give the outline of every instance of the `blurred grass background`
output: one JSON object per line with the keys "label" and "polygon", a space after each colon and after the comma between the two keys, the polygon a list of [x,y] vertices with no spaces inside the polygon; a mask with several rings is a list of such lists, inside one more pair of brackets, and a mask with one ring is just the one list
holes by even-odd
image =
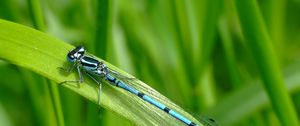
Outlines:
{"label": "blurred grass background", "polygon": [[[89,51],[132,74],[148,84],[198,118],[212,117],[221,125],[249,125],[253,126],[295,124],[299,123],[300,103],[300,17],[298,13],[300,9],[300,0],[249,0],[251,4],[244,2],[213,0],[186,1],[182,0],[114,0],[108,1],[102,0],[0,0],[0,18],[32,27],[75,45],[85,45]],[[97,111],[97,106],[65,88],[53,86],[50,81],[29,71],[0,61],[0,125],[8,126],[13,125],[91,125],[135,125],[130,122],[109,111],[102,110],[99,118]],[[278,99],[285,99],[278,103]],[[282,113],[285,108],[286,112]]]}

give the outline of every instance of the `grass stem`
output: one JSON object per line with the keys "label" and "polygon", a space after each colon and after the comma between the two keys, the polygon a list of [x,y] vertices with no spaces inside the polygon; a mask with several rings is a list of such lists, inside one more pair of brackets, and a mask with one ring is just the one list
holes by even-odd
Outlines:
{"label": "grass stem", "polygon": [[239,17],[245,38],[253,54],[256,62],[263,81],[263,84],[274,109],[276,114],[283,125],[290,126],[299,126],[299,124],[296,112],[286,87],[284,84],[279,66],[278,60],[269,35],[267,31],[258,7],[256,0],[235,0],[235,4],[238,12]]}

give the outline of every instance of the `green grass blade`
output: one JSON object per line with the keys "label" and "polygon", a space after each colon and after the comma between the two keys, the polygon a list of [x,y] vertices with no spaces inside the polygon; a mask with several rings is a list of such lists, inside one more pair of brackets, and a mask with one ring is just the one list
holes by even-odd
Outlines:
{"label": "green grass blade", "polygon": [[[66,77],[58,68],[67,63],[66,58],[66,53],[74,47],[55,38],[30,28],[3,20],[0,20],[0,57],[11,63],[31,70],[57,83],[67,80],[74,80],[78,77],[75,72]],[[114,112],[124,117],[138,125],[182,125],[182,123],[164,112],[134,96],[126,91],[104,83],[101,98],[101,106]],[[153,97],[157,98],[158,101],[181,113],[188,118],[200,125],[199,121],[198,121],[182,109],[160,94],[142,82],[139,82],[139,85],[137,89]],[[79,87],[72,85],[65,84],[64,86],[70,89],[97,104],[97,85],[91,80],[85,78],[85,82]],[[130,75],[106,62],[105,62],[109,67],[114,69],[118,72],[122,73],[126,75]]]}
{"label": "green grass blade", "polygon": [[218,27],[219,25],[219,30],[222,40],[222,46],[223,46],[226,59],[226,64],[227,66],[230,79],[231,82],[233,87],[236,88],[240,86],[241,84],[241,82],[239,74],[237,65],[236,60],[233,44],[233,42],[228,25],[228,19],[224,17],[219,21]]}
{"label": "green grass blade", "polygon": [[[260,81],[257,81],[246,84],[239,89],[231,93],[226,97],[215,107],[210,111],[211,113],[216,119],[219,123],[221,125],[227,126],[228,125],[233,125],[246,118],[250,116],[254,113],[267,107],[270,103],[270,102],[267,95],[264,91],[264,90]],[[285,76],[285,82],[289,92],[292,94],[298,92],[299,92],[300,88],[300,72],[294,72],[290,73],[286,73]],[[299,63],[293,65],[286,69],[292,69],[296,70],[299,69]],[[255,92],[255,94],[252,93]]]}
{"label": "green grass blade", "polygon": [[298,121],[296,112],[288,93],[286,87],[283,82],[281,72],[279,68],[279,64],[272,44],[270,38],[268,34],[258,7],[256,0],[235,0],[235,2],[241,24],[245,38],[250,49],[251,49],[260,72],[262,77],[263,83],[270,99],[274,110],[282,124],[282,125],[286,125],[299,126],[299,122]]}
{"label": "green grass blade", "polygon": [[[60,126],[64,126],[64,122],[63,113],[61,108],[59,92],[57,87],[54,83],[47,79],[45,82],[46,86],[46,90],[48,90],[49,94],[49,100],[53,100],[51,102],[52,104],[48,106],[52,108],[48,108],[51,109],[55,110],[54,111],[55,117],[53,118],[57,121],[50,121],[52,122],[56,122],[56,124]],[[44,19],[43,11],[41,10],[42,6],[40,2],[40,0],[29,0],[28,3],[32,19],[33,23],[35,28],[41,31],[45,31],[46,27]],[[35,83],[34,85],[36,85]]]}
{"label": "green grass blade", "polygon": [[42,9],[41,5],[40,0],[28,0],[28,4],[29,6],[30,12],[34,27],[37,28],[42,31],[45,31],[45,27],[44,18],[42,13]]}
{"label": "green grass blade", "polygon": [[[287,1],[279,0],[267,0],[262,3],[261,8],[266,24],[269,32],[270,30],[270,35],[274,44],[276,49],[278,49],[279,54],[280,56],[283,50],[283,48],[282,48],[285,35],[284,29],[285,25],[284,26],[285,22],[286,5]],[[266,13],[263,13],[264,12]]]}
{"label": "green grass blade", "polygon": [[6,19],[12,21],[20,21],[20,20],[17,10],[15,6],[16,6],[16,1],[10,0],[3,0],[1,1],[0,2],[0,17],[4,19]]}
{"label": "green grass blade", "polygon": [[[184,82],[186,79],[186,75],[178,72],[171,72],[166,70],[171,69],[173,66],[169,64],[166,60],[166,58],[170,58],[161,54],[167,53],[162,50],[164,48],[169,48],[168,46],[164,47],[164,44],[156,43],[160,41],[153,31],[153,27],[149,27],[149,22],[146,20],[149,20],[145,14],[140,11],[128,2],[121,2],[120,21],[123,28],[125,34],[128,39],[128,46],[132,54],[133,54],[132,59],[137,61],[135,65],[139,67],[140,63],[142,67],[148,66],[151,73],[147,72],[143,71],[142,75],[146,78],[148,78],[156,81],[159,80],[156,84],[161,88],[167,89],[169,90],[162,90],[167,93],[169,97],[176,99],[180,103],[178,104],[190,103],[188,97],[190,86]],[[178,84],[178,86],[169,86],[166,84],[174,84]],[[156,75],[155,79],[150,77]],[[144,76],[147,74],[152,76]],[[144,53],[140,53],[141,50]],[[177,97],[171,97],[175,95]],[[172,78],[168,77],[171,76]]]}
{"label": "green grass blade", "polygon": [[[47,87],[47,83],[44,78],[30,71],[20,68],[20,73],[23,79],[25,86],[29,92],[31,101],[32,105],[33,103],[34,114],[34,118],[36,118],[36,123],[44,125],[51,125],[56,124],[56,121],[54,117],[53,112],[50,110],[54,110],[52,106],[44,103],[51,103],[50,98],[48,92]],[[28,4],[28,8],[30,13],[31,20],[34,28],[42,30],[45,30],[45,25],[43,21],[39,0],[27,0]],[[49,110],[51,111],[43,111],[44,109]],[[42,97],[40,96],[46,96],[44,97],[40,98]]]}
{"label": "green grass blade", "polygon": [[7,113],[7,112],[3,106],[1,102],[0,103],[0,117],[1,125],[9,126],[13,126],[13,124],[10,119],[8,114]]}
{"label": "green grass blade", "polygon": [[[104,59],[107,60],[107,53],[109,50],[110,45],[107,44],[111,43],[111,42],[112,22],[112,5],[114,0],[95,0],[96,6],[96,15],[95,26],[96,26],[94,35],[94,39],[92,45],[87,46],[91,46],[92,50],[95,54],[95,55]],[[91,126],[95,126],[101,124],[103,124],[103,118],[99,118],[98,116],[98,112],[93,110],[99,109],[98,108],[96,104],[95,106],[92,102],[88,102],[88,111],[87,116],[88,124]],[[100,110],[101,112],[101,116],[105,116],[106,111],[102,110]]]}
{"label": "green grass blade", "polygon": [[[199,17],[203,18],[202,24],[200,24],[201,28],[200,37],[200,41],[201,52],[199,56],[197,57],[202,57],[196,62],[195,69],[198,71],[193,74],[197,75],[195,76],[197,87],[204,87],[206,88],[202,88],[196,92],[196,97],[192,98],[195,99],[199,99],[197,102],[198,112],[200,112],[205,109],[213,106],[206,106],[201,103],[201,102],[208,103],[215,103],[211,101],[216,101],[216,93],[214,89],[213,90],[214,85],[210,81],[209,85],[200,82],[204,82],[201,79],[207,78],[204,76],[211,76],[209,71],[209,67],[211,66],[208,66],[211,61],[213,51],[215,47],[216,39],[217,22],[219,18],[219,13],[221,6],[221,0],[205,0],[203,3],[205,9]],[[214,98],[209,100],[208,101],[207,97]],[[199,7],[198,10],[200,9]],[[210,104],[205,104],[208,105]]]}
{"label": "green grass blade", "polygon": [[62,109],[60,99],[59,91],[57,86],[54,82],[50,81],[47,82],[47,83],[50,94],[50,95],[52,102],[53,105],[51,106],[54,108],[56,120],[57,120],[57,125],[59,126],[63,126],[65,125],[64,120],[63,112]]}
{"label": "green grass blade", "polygon": [[106,56],[107,48],[107,44],[110,40],[111,41],[112,23],[112,8],[113,0],[98,0],[96,10],[97,10],[96,21],[96,30],[94,44],[93,48],[94,46],[95,53],[96,55],[105,59],[106,59],[107,55]]}
{"label": "green grass blade", "polygon": [[45,91],[40,88],[46,84],[38,85],[35,84],[41,84],[41,82],[40,82],[36,79],[37,75],[30,71],[26,70],[20,68],[19,71],[21,72],[19,72],[22,78],[23,84],[25,85],[26,89],[29,93],[30,100],[29,101],[32,105],[32,112],[35,119],[33,123],[37,125],[47,125],[48,119],[47,121],[48,117],[46,111],[43,111],[43,103],[45,103],[46,99],[39,96],[44,95],[44,93],[40,93]]}

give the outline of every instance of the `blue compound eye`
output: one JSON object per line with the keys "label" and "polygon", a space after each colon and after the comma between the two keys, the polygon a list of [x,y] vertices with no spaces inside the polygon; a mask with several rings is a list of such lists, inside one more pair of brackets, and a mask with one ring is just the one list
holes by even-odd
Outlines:
{"label": "blue compound eye", "polygon": [[75,58],[74,55],[68,54],[67,56],[67,60],[70,62],[75,62]]}
{"label": "blue compound eye", "polygon": [[75,61],[80,59],[80,58],[84,56],[85,52],[85,51],[84,47],[80,46],[77,47],[68,53],[67,58],[68,61],[71,62],[75,62]]}

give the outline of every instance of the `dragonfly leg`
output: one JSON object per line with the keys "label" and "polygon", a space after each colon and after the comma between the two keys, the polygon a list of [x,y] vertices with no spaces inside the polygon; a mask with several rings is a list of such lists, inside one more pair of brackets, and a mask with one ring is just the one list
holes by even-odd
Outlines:
{"label": "dragonfly leg", "polygon": [[99,82],[99,87],[98,100],[98,111],[99,113],[101,108],[100,104],[100,100],[102,88],[102,84],[100,83]]}
{"label": "dragonfly leg", "polygon": [[89,77],[97,83],[99,87],[98,90],[98,111],[100,112],[101,107],[100,106],[101,100],[100,100],[102,88],[102,84],[100,80],[98,80],[91,75],[90,73],[86,72]]}
{"label": "dragonfly leg", "polygon": [[[75,67],[77,68],[77,71],[79,76],[79,80],[78,80],[64,81],[58,84],[61,85],[67,83],[74,83],[78,84],[79,87],[80,85],[84,80],[82,73],[80,69],[80,66]],[[74,69],[73,67],[72,69]],[[68,72],[68,71],[67,70],[67,72]]]}
{"label": "dragonfly leg", "polygon": [[71,73],[73,70],[77,65],[77,63],[74,63],[72,66],[67,68],[68,69],[61,67],[59,67],[57,68],[67,73]]}

